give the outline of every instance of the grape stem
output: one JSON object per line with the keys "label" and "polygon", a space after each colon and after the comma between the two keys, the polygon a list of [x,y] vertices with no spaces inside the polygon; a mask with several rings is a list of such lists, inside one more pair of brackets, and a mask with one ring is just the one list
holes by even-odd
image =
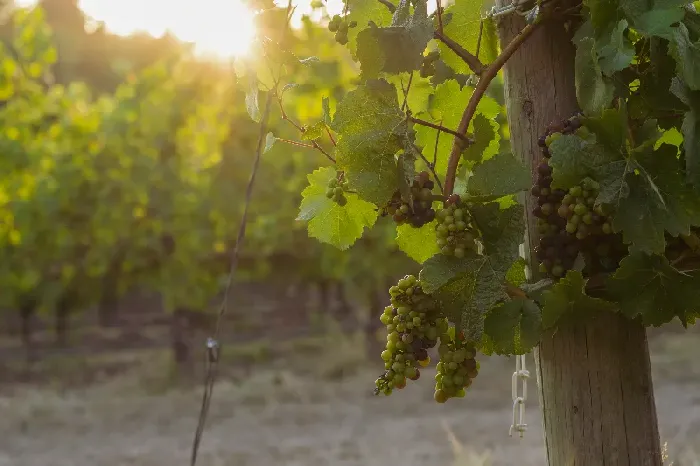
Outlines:
{"label": "grape stem", "polygon": [[[278,138],[280,141],[303,147],[307,147],[315,149],[322,153],[325,156],[335,165],[336,160],[315,141],[313,141],[309,144],[298,143],[298,142]],[[275,91],[275,96],[279,107],[282,119],[287,121],[301,133],[305,131],[303,127],[289,118],[284,109],[281,95]],[[331,135],[330,131],[327,129],[329,137],[335,147],[336,142]]]}
{"label": "grape stem", "polygon": [[[466,134],[470,123],[476,112],[477,107],[481,99],[485,93],[489,85],[503,66],[518,49],[533,33],[544,22],[540,20],[524,27],[520,33],[511,41],[496,59],[496,60],[484,69],[463,114],[456,132],[462,134]],[[450,196],[453,191],[461,153],[464,146],[461,138],[455,137],[449,159],[445,183],[445,195]]]}
{"label": "grape stem", "polygon": [[432,128],[452,135],[457,138],[459,138],[464,142],[468,144],[472,142],[469,137],[454,130],[452,130],[441,125],[432,123],[424,120],[412,117],[407,117],[408,121],[412,122],[412,123]]}
{"label": "grape stem", "polygon": [[[436,171],[435,172],[435,167],[434,163],[430,163],[427,159],[422,153],[422,150],[414,144],[412,143],[413,148],[421,159],[425,164],[432,174],[436,184],[440,190],[440,192],[444,194],[444,190],[443,185]],[[442,199],[434,199],[437,200],[443,200],[447,199],[443,196],[438,196]]]}

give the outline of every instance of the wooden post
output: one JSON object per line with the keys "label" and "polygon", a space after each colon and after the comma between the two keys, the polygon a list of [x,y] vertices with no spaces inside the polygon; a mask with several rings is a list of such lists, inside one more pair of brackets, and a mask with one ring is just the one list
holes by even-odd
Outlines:
{"label": "wooden post", "polygon": [[[651,378],[648,348],[645,329],[638,323],[610,313],[584,325],[560,328],[553,337],[546,337],[535,352],[538,384],[548,462],[549,466],[662,466],[661,452]],[[549,123],[569,117],[577,110],[574,82],[574,48],[562,21],[553,20],[541,27],[515,54],[504,69],[506,105],[513,153],[527,163],[535,178],[535,169],[541,156],[537,141]],[[503,44],[507,43],[526,25],[522,16],[510,15],[499,19],[499,35]],[[531,252],[537,241],[536,218],[530,214],[533,200],[526,196],[528,240]],[[530,264],[538,264],[532,256]],[[499,0],[500,5],[511,0]]]}

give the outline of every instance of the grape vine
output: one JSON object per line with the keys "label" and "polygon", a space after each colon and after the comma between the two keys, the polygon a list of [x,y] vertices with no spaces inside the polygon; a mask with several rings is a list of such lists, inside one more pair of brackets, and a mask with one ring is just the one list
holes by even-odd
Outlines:
{"label": "grape vine", "polygon": [[[331,17],[328,28],[360,67],[357,85],[340,99],[322,101],[323,120],[302,126],[316,129],[313,149],[322,150],[334,166],[314,171],[304,192],[299,218],[309,221],[309,233],[320,240],[345,249],[386,216],[394,220],[398,247],[423,267],[417,276],[407,276],[390,290],[391,303],[379,317],[387,332],[387,345],[381,356],[385,372],[376,380],[376,392],[388,394],[419,377],[428,349],[440,342],[435,401],[462,396],[477,373],[476,353],[527,354],[543,335],[571,319],[597,311],[617,310],[648,325],[661,325],[676,318],[688,326],[699,313],[693,302],[700,300],[700,274],[692,265],[700,261],[700,148],[696,132],[700,83],[693,72],[700,35],[698,13],[684,6],[650,7],[640,14],[621,2],[614,15],[583,5],[564,6],[560,1],[542,2],[526,13],[527,23],[510,43],[497,44],[493,19],[482,20],[463,0],[429,14],[426,0],[346,0],[343,14]],[[499,72],[542,24],[562,21],[573,32],[579,113],[549,126],[539,140],[540,162],[529,168],[510,152]],[[532,218],[537,230],[526,231],[533,250],[521,257],[527,225]],[[332,147],[327,153],[321,146],[321,136],[327,135]],[[478,31],[469,30],[468,24],[481,24]]]}

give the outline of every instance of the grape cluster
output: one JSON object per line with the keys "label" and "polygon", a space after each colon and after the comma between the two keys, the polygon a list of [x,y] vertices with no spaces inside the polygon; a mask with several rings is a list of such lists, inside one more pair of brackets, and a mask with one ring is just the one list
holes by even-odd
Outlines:
{"label": "grape cluster", "polygon": [[533,213],[538,219],[538,231],[541,236],[535,252],[540,263],[540,271],[554,278],[560,278],[571,268],[579,254],[583,254],[590,273],[594,269],[608,269],[616,267],[622,248],[622,243],[618,235],[613,235],[607,205],[595,203],[600,188],[597,182],[589,178],[584,179],[580,184],[567,190],[552,188],[552,169],[548,162],[550,155],[548,148],[560,135],[574,133],[585,139],[589,134],[587,128],[581,126],[579,120],[575,117],[549,127],[546,134],[539,139],[543,157],[537,168],[537,180],[530,192],[538,201]]}
{"label": "grape cluster", "polygon": [[437,367],[436,381],[434,399],[439,403],[444,403],[451,397],[465,397],[465,390],[472,384],[472,380],[478,375],[479,363],[475,360],[476,350],[474,344],[465,340],[463,334],[459,334],[453,341],[448,334],[442,334],[441,343],[438,350],[440,357]]}
{"label": "grape cluster", "polygon": [[432,208],[434,183],[430,178],[428,172],[422,172],[415,176],[411,189],[412,201],[407,201],[402,198],[400,191],[396,191],[388,204],[381,212],[381,216],[392,215],[395,222],[399,225],[408,223],[414,227],[418,228],[430,222],[435,219],[436,213]]}
{"label": "grape cluster", "polygon": [[348,22],[346,18],[336,14],[331,19],[328,25],[328,30],[335,33],[335,39],[339,44],[344,45],[348,43],[348,34],[349,28],[353,28],[357,26],[357,21],[352,21]]}
{"label": "grape cluster", "polygon": [[436,226],[437,244],[443,255],[453,255],[458,258],[463,258],[468,250],[476,250],[476,231],[471,224],[469,212],[458,196],[453,194],[448,198],[444,208],[437,212],[438,222]]}
{"label": "grape cluster", "polygon": [[436,71],[435,62],[439,59],[440,55],[439,50],[433,50],[423,57],[420,68],[420,77],[426,78],[435,75]]}
{"label": "grape cluster", "polygon": [[326,196],[341,206],[345,206],[347,203],[347,199],[344,194],[348,189],[348,182],[345,180],[340,181],[336,178],[332,178],[328,183],[327,187]]}
{"label": "grape cluster", "polygon": [[385,372],[375,382],[375,394],[390,395],[394,389],[401,389],[405,387],[407,379],[416,380],[420,377],[419,367],[426,367],[430,361],[427,350],[436,346],[439,336],[448,330],[448,321],[442,316],[435,300],[423,292],[415,276],[407,275],[390,288],[391,305],[385,308],[380,320],[386,326],[387,334],[386,349],[380,354],[385,364]]}

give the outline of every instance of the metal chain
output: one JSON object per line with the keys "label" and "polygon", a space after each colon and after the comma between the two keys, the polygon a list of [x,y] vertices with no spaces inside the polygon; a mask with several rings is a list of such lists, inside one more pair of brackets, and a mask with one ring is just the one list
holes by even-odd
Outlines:
{"label": "metal chain", "polygon": [[[525,405],[527,398],[527,381],[530,377],[530,373],[526,368],[526,355],[516,355],[516,369],[512,376],[512,389],[513,411],[512,423],[509,430],[509,436],[513,436],[514,431],[519,432],[520,438],[524,438],[524,434],[527,429],[527,424],[524,423]],[[519,396],[518,385],[522,385],[522,390]]]}

